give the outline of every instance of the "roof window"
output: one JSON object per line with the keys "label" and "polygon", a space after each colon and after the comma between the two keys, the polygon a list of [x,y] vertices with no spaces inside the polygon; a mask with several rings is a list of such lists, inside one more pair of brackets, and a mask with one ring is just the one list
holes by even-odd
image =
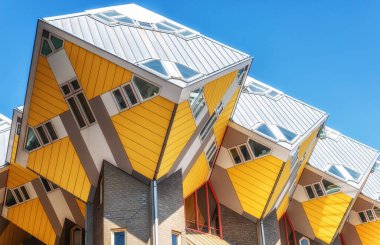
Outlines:
{"label": "roof window", "polygon": [[245,91],[247,92],[257,94],[261,94],[273,99],[279,99],[283,94],[282,92],[271,87],[265,84],[255,80],[254,80],[247,85],[246,84]]}
{"label": "roof window", "polygon": [[163,65],[161,61],[159,60],[153,59],[155,60],[150,60],[146,62],[143,63],[144,66],[156,72],[160,73],[160,74],[165,76],[169,76],[169,75]]}
{"label": "roof window", "polygon": [[284,141],[289,143],[293,143],[298,136],[299,135],[289,130],[277,125],[272,124],[268,125],[264,123],[259,123],[258,125],[253,128],[253,129],[262,134],[277,141]]}
{"label": "roof window", "polygon": [[195,77],[200,75],[200,73],[186,66],[179,63],[175,63],[176,66],[182,77],[186,80],[190,80]]}
{"label": "roof window", "polygon": [[153,27],[151,23],[140,21],[138,21],[138,24],[142,27],[146,28],[153,29]]}
{"label": "roof window", "polygon": [[341,165],[329,165],[326,171],[331,174],[345,181],[348,181],[359,182],[360,179],[362,175],[356,171],[349,168],[345,166]]}

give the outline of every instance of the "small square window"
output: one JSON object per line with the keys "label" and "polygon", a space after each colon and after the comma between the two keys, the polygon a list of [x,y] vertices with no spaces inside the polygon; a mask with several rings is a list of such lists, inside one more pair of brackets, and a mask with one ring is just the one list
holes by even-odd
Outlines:
{"label": "small square window", "polygon": [[310,186],[305,186],[305,189],[309,198],[310,199],[314,199],[315,197],[315,195],[312,187]]}
{"label": "small square window", "polygon": [[239,164],[242,163],[241,157],[240,156],[236,148],[232,148],[229,150],[232,158],[235,164]]}
{"label": "small square window", "polygon": [[244,161],[250,161],[252,158],[247,147],[247,145],[243,144],[244,145],[240,145],[239,148],[240,151],[244,159]]}
{"label": "small square window", "polygon": [[180,233],[175,231],[172,231],[172,237],[171,235],[172,239],[172,245],[180,245]]}
{"label": "small square window", "polygon": [[320,197],[324,196],[324,193],[322,189],[320,184],[318,183],[317,183],[313,185],[317,195]]}
{"label": "small square window", "polygon": [[125,245],[126,243],[126,231],[122,229],[112,230],[112,245]]}
{"label": "small square window", "polygon": [[360,219],[362,223],[366,223],[367,221],[366,214],[365,216],[364,212],[359,212],[358,214]]}

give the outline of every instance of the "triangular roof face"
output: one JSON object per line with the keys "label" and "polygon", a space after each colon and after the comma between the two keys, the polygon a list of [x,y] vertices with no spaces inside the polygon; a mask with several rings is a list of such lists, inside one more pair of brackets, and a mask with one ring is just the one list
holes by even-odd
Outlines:
{"label": "triangular roof face", "polygon": [[[146,68],[142,63],[151,59],[163,61],[168,61],[174,64],[179,63],[201,74],[193,81],[198,80],[237,64],[250,58],[248,54],[243,53],[209,38],[193,30],[168,19],[155,13],[134,4],[123,5],[91,10],[75,14],[46,18],[45,17],[44,21],[86,42],[110,53],[122,59],[139,66]],[[185,81],[171,72],[172,68],[165,66],[169,76],[163,77],[181,87],[186,87],[189,81]],[[120,22],[125,17],[127,17],[126,21],[130,21],[132,23]],[[116,14],[120,15],[113,17],[111,16]]]}
{"label": "triangular roof face", "polygon": [[368,197],[380,203],[380,157],[378,157],[378,159],[375,166],[374,166],[373,170],[369,176],[363,188],[362,193],[363,195]]}
{"label": "triangular roof face", "polygon": [[[251,130],[257,125],[261,123],[268,125],[277,125],[302,137],[327,117],[326,113],[279,91],[269,86],[250,77],[247,77],[245,88],[242,92],[236,106],[232,120],[243,127]],[[279,144],[287,148],[292,146],[286,142],[281,142],[280,140]],[[252,84],[257,87],[250,87]]]}

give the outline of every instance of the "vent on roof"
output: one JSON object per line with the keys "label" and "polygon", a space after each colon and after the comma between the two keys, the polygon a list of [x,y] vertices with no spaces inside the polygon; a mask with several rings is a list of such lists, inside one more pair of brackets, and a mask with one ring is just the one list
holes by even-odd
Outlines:
{"label": "vent on roof", "polygon": [[282,141],[290,143],[292,143],[298,138],[298,134],[295,133],[278,125],[276,125],[272,124],[268,125],[264,123],[259,123],[252,128],[253,129],[261,134],[265,135],[265,136],[275,140],[278,141]]}
{"label": "vent on roof", "polygon": [[245,86],[244,91],[247,92],[256,94],[260,94],[265,95],[268,97],[276,100],[280,98],[283,94],[282,92],[271,87],[267,85],[256,80],[253,80]]}

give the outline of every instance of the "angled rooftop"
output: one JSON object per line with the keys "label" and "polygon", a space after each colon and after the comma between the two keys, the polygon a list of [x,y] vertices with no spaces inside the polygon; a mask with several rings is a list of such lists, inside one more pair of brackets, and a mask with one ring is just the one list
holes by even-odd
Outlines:
{"label": "angled rooftop", "polygon": [[371,173],[368,178],[363,188],[362,193],[363,195],[372,199],[375,201],[380,203],[380,157],[378,157],[376,162],[373,168]]}

